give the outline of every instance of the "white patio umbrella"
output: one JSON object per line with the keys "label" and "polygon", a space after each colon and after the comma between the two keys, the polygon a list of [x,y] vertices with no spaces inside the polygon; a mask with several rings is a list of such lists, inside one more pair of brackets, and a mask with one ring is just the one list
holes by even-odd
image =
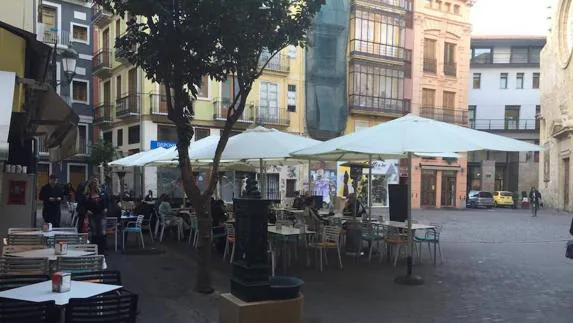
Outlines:
{"label": "white patio umbrella", "polygon": [[109,166],[116,167],[123,167],[127,166],[128,163],[133,161],[145,155],[148,151],[144,151],[138,153],[121,158],[120,158],[109,163]]}
{"label": "white patio umbrella", "polygon": [[[293,153],[292,155],[299,158],[325,160],[361,160],[368,159],[371,166],[372,158],[382,159],[408,156],[409,160],[408,192],[408,237],[409,241],[407,271],[407,275],[397,278],[397,282],[408,284],[418,284],[423,283],[422,278],[412,275],[412,263],[413,241],[411,226],[411,185],[412,177],[411,173],[412,155],[417,154],[421,155],[464,152],[484,150],[505,151],[541,151],[539,146],[513,139],[447,123],[424,118],[409,114],[409,115],[357,132],[330,140],[319,144]],[[368,187],[369,195],[371,191],[371,180],[369,180]],[[371,212],[371,201],[368,206]]]}
{"label": "white patio umbrella", "polygon": [[[171,164],[173,162],[178,163],[178,151],[176,146],[172,147],[164,154],[156,156],[145,161],[146,162],[145,166],[159,166],[159,167]],[[188,151],[190,155],[196,151],[212,145],[216,146],[218,142],[220,137],[217,135],[212,135],[193,142],[192,141],[190,145]]]}
{"label": "white patio umbrella", "polygon": [[158,148],[147,151],[142,155],[135,159],[130,160],[126,163],[128,167],[129,166],[138,166],[142,167],[147,165],[151,161],[162,158],[162,157],[167,155],[171,153],[177,149],[174,147],[166,148],[160,147]]}
{"label": "white patio umbrella", "polygon": [[[246,162],[258,160],[261,176],[263,173],[263,160],[278,160],[282,161],[294,158],[290,153],[296,151],[318,144],[319,141],[305,137],[262,127],[256,127],[234,136],[230,138],[221,156],[221,161],[239,161]],[[212,161],[215,155],[217,143],[190,152],[190,159],[201,162]],[[261,189],[266,192],[263,181]]]}

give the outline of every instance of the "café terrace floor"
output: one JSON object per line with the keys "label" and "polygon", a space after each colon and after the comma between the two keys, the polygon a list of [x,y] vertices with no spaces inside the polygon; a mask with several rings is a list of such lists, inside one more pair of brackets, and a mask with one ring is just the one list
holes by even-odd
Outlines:
{"label": "caf\u00e9 terrace floor", "polygon": [[[469,210],[449,211],[431,210],[415,211],[414,218],[423,223],[435,222],[443,224],[442,243],[445,261],[434,268],[425,249],[424,264],[415,266],[414,271],[425,278],[427,284],[411,288],[393,283],[394,277],[405,271],[403,262],[396,268],[385,262],[380,264],[377,257],[370,263],[365,259],[356,264],[350,256],[343,258],[344,269],[340,270],[333,265],[322,273],[315,267],[306,268],[303,260],[300,266],[288,269],[290,274],[304,279],[304,322],[312,323],[383,322],[549,322],[571,322],[573,315],[571,300],[573,293],[573,261],[564,257],[565,241],[570,238],[568,231],[572,215],[542,210],[537,218],[532,218],[528,210],[497,209],[493,210]],[[209,296],[198,295],[192,291],[196,269],[193,250],[184,242],[177,242],[171,234],[159,248],[164,252],[158,254],[108,253],[110,269],[120,269],[125,287],[140,295],[138,322],[218,322],[218,293],[229,292],[230,265],[222,260],[220,254],[213,254],[212,272],[216,293]],[[329,259],[334,265],[334,253]]]}

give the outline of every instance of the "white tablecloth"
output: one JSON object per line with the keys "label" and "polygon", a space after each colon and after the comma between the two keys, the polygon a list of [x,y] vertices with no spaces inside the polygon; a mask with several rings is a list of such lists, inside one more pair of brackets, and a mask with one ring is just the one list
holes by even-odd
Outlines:
{"label": "white tablecloth", "polygon": [[58,293],[52,292],[52,281],[46,281],[44,282],[38,283],[0,292],[0,297],[25,301],[36,302],[55,301],[56,305],[62,306],[68,304],[70,298],[87,298],[122,288],[123,286],[94,283],[75,281],[71,281],[71,290],[64,293]]}
{"label": "white tablecloth", "polygon": [[293,235],[299,235],[303,233],[306,234],[313,234],[316,232],[306,230],[303,232],[301,232],[301,229],[287,226],[283,226],[279,231],[276,226],[268,226],[268,233],[269,233],[286,236]]}

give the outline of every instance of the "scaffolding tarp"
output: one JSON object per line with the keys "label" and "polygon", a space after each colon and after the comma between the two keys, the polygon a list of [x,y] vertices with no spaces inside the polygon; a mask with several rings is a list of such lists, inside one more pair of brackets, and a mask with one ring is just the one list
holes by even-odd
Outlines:
{"label": "scaffolding tarp", "polygon": [[348,115],[347,92],[347,62],[346,58],[348,39],[349,9],[350,9],[349,0],[328,0],[316,16],[310,35],[310,44],[306,50],[306,127],[312,138],[323,140],[334,138],[342,134],[345,129]]}

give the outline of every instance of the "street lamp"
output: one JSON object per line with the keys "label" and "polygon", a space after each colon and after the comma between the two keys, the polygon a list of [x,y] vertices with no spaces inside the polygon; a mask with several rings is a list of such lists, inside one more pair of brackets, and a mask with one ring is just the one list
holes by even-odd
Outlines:
{"label": "street lamp", "polygon": [[66,48],[60,55],[62,63],[62,67],[65,75],[66,83],[70,84],[75,74],[78,55],[77,51],[72,48]]}

